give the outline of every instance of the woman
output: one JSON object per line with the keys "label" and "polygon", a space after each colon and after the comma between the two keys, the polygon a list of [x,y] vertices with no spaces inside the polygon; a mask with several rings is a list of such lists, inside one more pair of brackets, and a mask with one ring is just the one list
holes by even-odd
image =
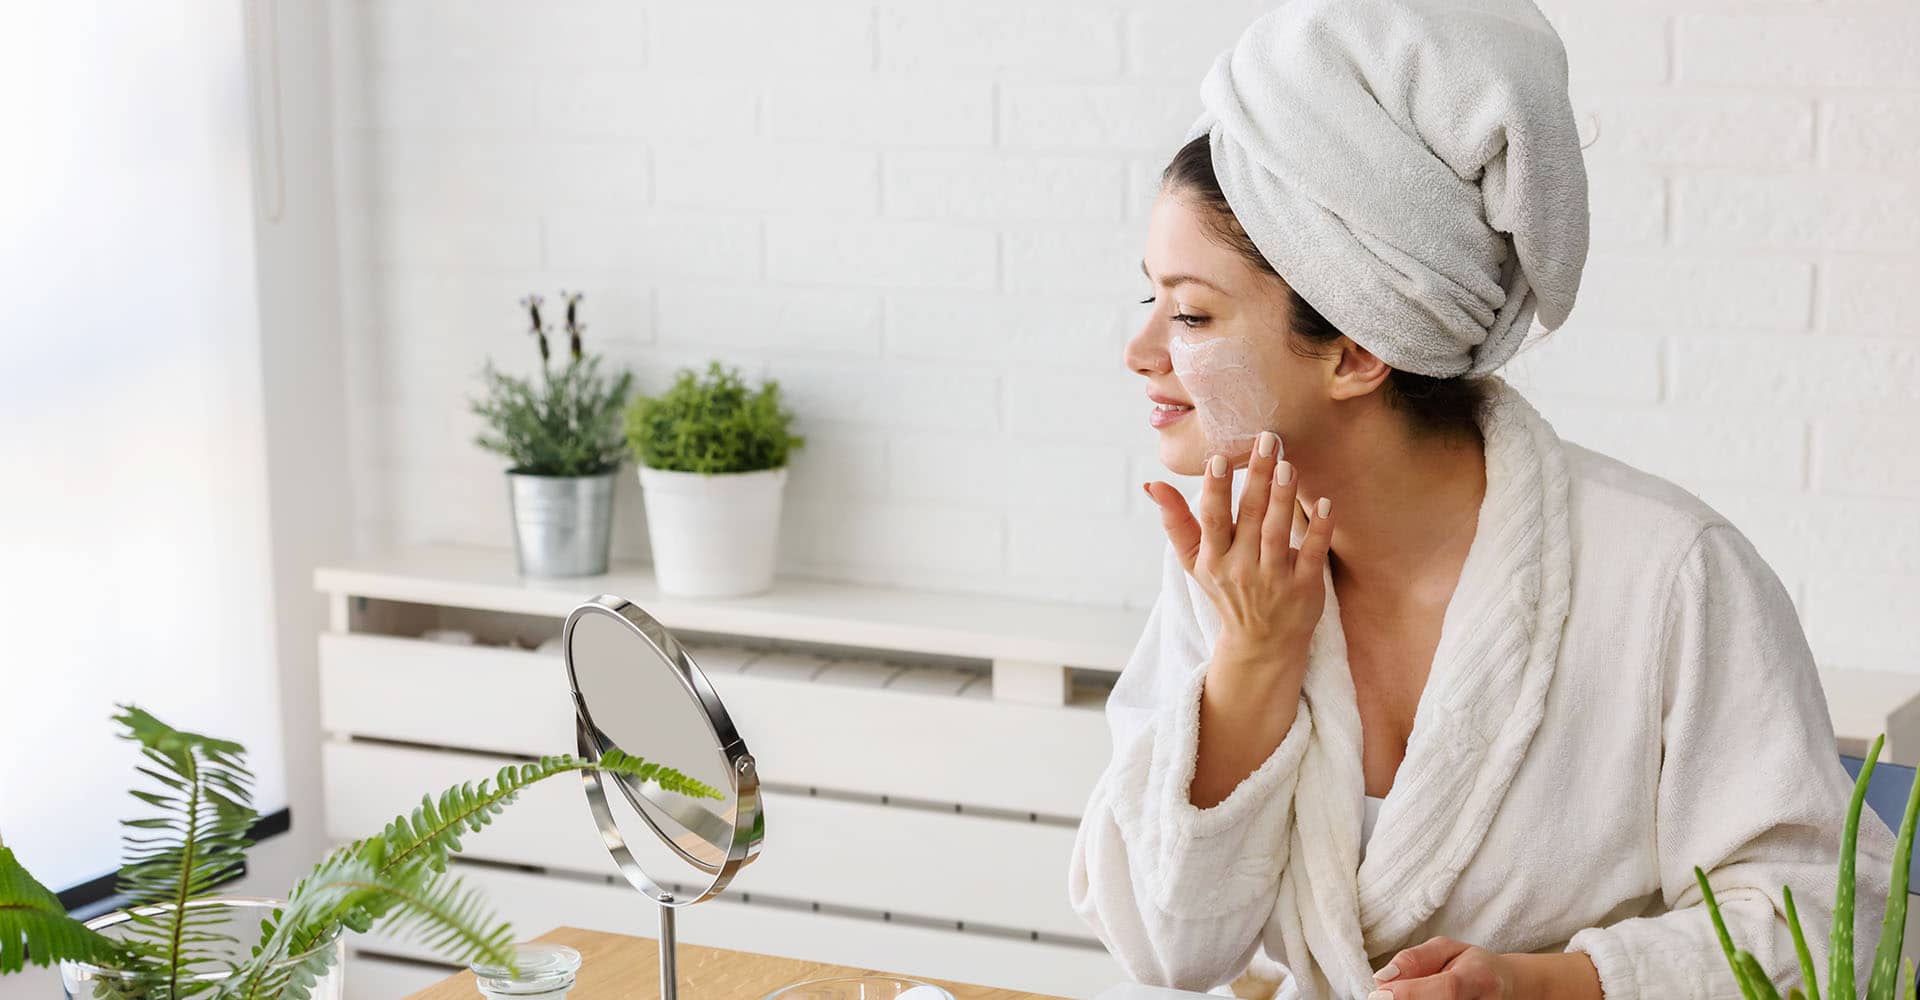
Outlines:
{"label": "woman", "polygon": [[[1255,997],[1738,997],[1692,871],[1706,870],[1732,935],[1778,982],[1799,977],[1780,894],[1791,886],[1821,962],[1847,791],[1814,665],[1789,596],[1744,535],[1680,487],[1558,438],[1536,411],[1497,375],[1536,314],[1550,330],[1570,311],[1587,250],[1585,183],[1558,38],[1527,0],[1292,0],[1256,22],[1202,83],[1206,113],[1164,174],[1143,257],[1152,310],[1124,357],[1146,381],[1165,465],[1202,478],[1197,515],[1170,484],[1149,484],[1168,536],[1162,593],[1107,707],[1114,753],[1081,824],[1070,879],[1074,905],[1137,980]],[[1870,818],[1861,824],[1858,922],[1869,942],[1885,903],[1891,834]],[[1236,503],[1230,469],[1246,468]]]}

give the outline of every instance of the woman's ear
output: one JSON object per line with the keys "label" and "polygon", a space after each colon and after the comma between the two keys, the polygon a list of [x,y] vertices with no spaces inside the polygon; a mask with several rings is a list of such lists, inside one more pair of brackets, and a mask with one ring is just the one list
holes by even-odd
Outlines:
{"label": "woman's ear", "polygon": [[1334,399],[1358,398],[1377,391],[1385,382],[1394,369],[1370,351],[1343,335],[1340,339],[1340,354],[1330,373],[1330,396]]}

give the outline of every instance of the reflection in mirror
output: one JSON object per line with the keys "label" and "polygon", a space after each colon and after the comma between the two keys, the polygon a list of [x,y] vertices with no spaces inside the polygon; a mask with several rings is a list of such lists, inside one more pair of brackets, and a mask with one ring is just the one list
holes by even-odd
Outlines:
{"label": "reflection in mirror", "polygon": [[[678,899],[697,899],[716,873],[714,868],[698,860],[710,849],[692,852],[684,850],[680,841],[656,834],[654,824],[662,822],[662,811],[656,806],[649,806],[646,816],[635,802],[652,803],[652,799],[643,796],[637,799],[608,781],[605,790],[605,802],[607,818],[636,865],[646,873],[654,887],[635,886],[645,892],[662,890]],[[712,805],[711,799],[701,804]]]}

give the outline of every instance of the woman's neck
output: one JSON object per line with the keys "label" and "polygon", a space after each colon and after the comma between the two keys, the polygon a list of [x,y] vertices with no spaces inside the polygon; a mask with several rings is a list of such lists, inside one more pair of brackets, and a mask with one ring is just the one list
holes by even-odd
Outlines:
{"label": "woman's neck", "polygon": [[1343,591],[1354,590],[1391,603],[1418,598],[1419,582],[1437,572],[1445,579],[1445,593],[1434,595],[1445,603],[1475,532],[1486,486],[1483,446],[1479,433],[1446,436],[1417,433],[1406,425],[1403,414],[1383,408],[1349,423],[1334,439],[1320,438],[1310,454],[1296,456],[1303,502],[1312,505],[1323,495],[1332,498],[1336,511],[1331,553],[1335,576]]}

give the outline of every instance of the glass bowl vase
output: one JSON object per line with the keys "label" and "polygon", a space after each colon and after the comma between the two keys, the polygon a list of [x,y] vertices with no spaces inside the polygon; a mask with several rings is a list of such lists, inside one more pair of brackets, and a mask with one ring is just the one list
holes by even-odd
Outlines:
{"label": "glass bowl vase", "polygon": [[[184,907],[208,918],[194,924],[195,933],[212,935],[214,939],[194,950],[197,960],[175,978],[150,971],[109,968],[82,962],[61,962],[59,971],[67,1000],[140,1000],[147,997],[172,997],[214,993],[212,985],[230,977],[229,965],[248,958],[259,938],[261,925],[284,901],[255,897],[219,896],[188,901]],[[283,971],[330,952],[326,973],[314,979],[306,994],[312,1000],[344,1000],[345,941],[337,931],[301,955],[284,958],[271,967]],[[113,912],[88,921],[86,926],[111,938],[125,938],[133,928],[132,917],[170,913],[174,905],[169,903]]]}

